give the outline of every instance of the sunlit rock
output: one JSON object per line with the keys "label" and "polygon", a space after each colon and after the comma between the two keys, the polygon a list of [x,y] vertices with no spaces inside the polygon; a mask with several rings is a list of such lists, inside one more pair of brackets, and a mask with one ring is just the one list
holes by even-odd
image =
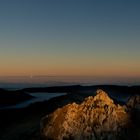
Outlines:
{"label": "sunlit rock", "polygon": [[126,135],[128,126],[130,124],[130,120],[129,115],[122,106],[114,104],[113,100],[108,97],[107,93],[101,90],[97,90],[96,95],[95,97],[91,96],[85,99],[81,104],[77,104],[75,103],[69,104],[57,110],[51,114],[44,117],[41,122],[41,136],[45,139],[61,140],[65,139],[84,140],[104,140],[102,139],[112,140],[123,139],[124,135]]}

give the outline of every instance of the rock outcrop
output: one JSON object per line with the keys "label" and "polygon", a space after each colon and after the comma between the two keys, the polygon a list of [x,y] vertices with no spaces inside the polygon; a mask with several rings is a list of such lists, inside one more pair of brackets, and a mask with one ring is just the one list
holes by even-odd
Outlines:
{"label": "rock outcrop", "polygon": [[101,140],[105,139],[110,140],[114,139],[112,140],[122,139],[125,137],[130,123],[130,119],[129,115],[122,106],[114,104],[113,100],[109,98],[107,94],[103,91],[101,90],[97,90],[96,95],[97,96],[90,96],[84,100],[81,104],[72,103],[65,106],[56,110],[56,111],[49,115],[48,115],[42,119],[41,124],[41,136],[45,139],[61,140],[65,139],[82,140],[97,140],[95,139]]}
{"label": "rock outcrop", "polygon": [[137,139],[140,139],[140,95],[135,95],[131,97],[130,98],[128,101],[126,107],[127,105],[127,109],[131,115],[131,119],[133,122],[133,124],[135,127],[134,131],[137,132],[135,135]]}
{"label": "rock outcrop", "polygon": [[140,110],[140,95],[135,95],[131,97],[130,98],[127,103],[127,107],[131,109],[132,108],[138,108],[138,106]]}

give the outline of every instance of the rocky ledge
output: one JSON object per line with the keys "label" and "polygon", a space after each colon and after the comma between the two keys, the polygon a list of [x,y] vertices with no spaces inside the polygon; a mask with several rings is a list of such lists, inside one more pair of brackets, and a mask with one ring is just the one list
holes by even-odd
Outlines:
{"label": "rocky ledge", "polygon": [[[58,109],[51,114],[48,115],[43,118],[41,122],[41,137],[46,140],[50,139],[55,140],[61,140],[65,139],[72,140],[101,140],[105,139],[110,140],[131,139],[130,133],[130,131],[132,136],[132,131],[129,129],[133,127],[132,125],[131,116],[127,108],[127,106],[120,106],[119,104],[115,104],[112,99],[108,97],[107,93],[101,90],[97,90],[96,92],[96,96],[90,96],[84,100],[81,104],[72,103]],[[132,101],[128,101],[133,104]]]}

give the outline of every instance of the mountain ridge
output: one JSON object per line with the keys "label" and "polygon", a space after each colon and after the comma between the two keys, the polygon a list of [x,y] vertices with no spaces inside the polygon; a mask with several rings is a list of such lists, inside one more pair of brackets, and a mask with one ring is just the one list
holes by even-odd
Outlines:
{"label": "mountain ridge", "polygon": [[69,104],[63,107],[58,109],[51,114],[48,115],[43,118],[41,122],[41,135],[45,140],[49,139],[58,140],[68,139],[69,140],[71,139],[76,140],[92,140],[100,139],[98,140],[105,139],[109,140],[112,139],[122,139],[124,138],[124,134],[129,134],[129,126],[131,126],[131,121],[129,113],[125,110],[125,106],[121,106],[118,104],[114,104],[114,101],[102,90],[97,90],[96,92],[96,96],[90,96],[88,97],[80,104],[75,103]]}

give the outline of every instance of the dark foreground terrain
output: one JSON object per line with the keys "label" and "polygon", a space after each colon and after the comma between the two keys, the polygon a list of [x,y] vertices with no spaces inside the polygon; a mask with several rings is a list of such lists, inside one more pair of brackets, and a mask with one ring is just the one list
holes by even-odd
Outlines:
{"label": "dark foreground terrain", "polygon": [[[140,95],[140,86],[126,87],[128,86],[90,86],[86,87],[80,86],[65,86],[64,87],[60,87],[38,88],[31,88],[15,91],[19,93],[38,92],[60,92],[67,93],[69,94],[65,95],[59,97],[53,98],[47,101],[33,104],[28,107],[20,109],[6,109],[0,110],[0,140],[37,140],[44,139],[44,138],[40,132],[41,132],[41,127],[40,125],[42,118],[48,114],[48,115],[52,113],[58,109],[59,108],[65,107],[65,106],[74,102],[77,104],[82,104],[86,97],[93,95],[94,97],[96,89],[102,89],[107,92],[108,96],[112,99],[114,100],[114,104],[121,104],[123,107],[124,111],[130,115],[130,117],[132,129],[129,129],[129,133],[125,133],[127,134],[131,134],[132,132],[131,139],[133,134],[133,139],[140,139],[139,131],[140,129],[140,123],[139,118],[140,120],[139,105],[139,100],[135,98],[134,99],[130,101],[129,97],[136,95]],[[128,136],[124,136],[123,139],[128,139]],[[67,114],[63,113],[63,117]],[[129,100],[129,104],[127,105],[128,100]],[[49,139],[46,136],[45,139]],[[47,119],[48,123],[49,125],[49,121]],[[96,139],[96,135],[94,138]],[[124,100],[121,99],[123,98]],[[81,112],[82,114],[82,109]],[[47,128],[47,123],[46,126]]]}

